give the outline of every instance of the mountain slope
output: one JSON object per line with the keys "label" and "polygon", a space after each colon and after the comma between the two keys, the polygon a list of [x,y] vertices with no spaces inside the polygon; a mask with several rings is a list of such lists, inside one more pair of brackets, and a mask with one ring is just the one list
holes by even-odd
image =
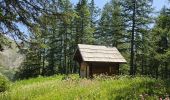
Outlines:
{"label": "mountain slope", "polygon": [[24,55],[20,54],[19,51],[19,50],[14,42],[12,42],[11,45],[10,49],[9,47],[4,47],[4,50],[2,51],[0,51],[0,65],[1,67],[5,67],[5,69],[14,68],[19,67],[22,62],[24,58]]}

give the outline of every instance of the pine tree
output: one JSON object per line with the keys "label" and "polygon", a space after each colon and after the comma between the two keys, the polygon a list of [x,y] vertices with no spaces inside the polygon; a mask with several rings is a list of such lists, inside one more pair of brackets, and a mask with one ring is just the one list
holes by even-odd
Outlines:
{"label": "pine tree", "polygon": [[111,43],[111,39],[108,38],[111,38],[111,33],[109,32],[111,28],[111,25],[110,25],[112,21],[111,22],[112,19],[111,18],[113,17],[109,16],[112,11],[111,12],[112,8],[112,4],[111,6],[109,3],[105,4],[102,12],[101,17],[99,20],[99,24],[97,37],[98,39],[97,40],[98,44],[109,45],[113,44]]}
{"label": "pine tree", "polygon": [[[122,3],[118,0],[112,0],[106,4],[105,5],[102,12],[101,18],[99,20],[99,24],[97,32],[98,33],[97,36],[98,36],[96,40],[98,43],[99,44],[105,45],[108,46],[112,46],[117,47],[122,54],[123,54],[127,61],[129,60],[129,44],[130,46],[129,39],[129,34],[127,34],[125,27],[125,23],[124,19],[125,19],[122,15],[123,12],[121,11],[123,10],[121,4]],[[128,67],[129,66],[123,65],[120,68],[120,72],[123,73],[127,73]]]}
{"label": "pine tree", "polygon": [[76,8],[77,18],[75,20],[76,34],[75,38],[76,38],[75,40],[76,44],[81,43],[85,43],[92,44],[94,41],[93,32],[94,34],[94,29],[89,26],[91,26],[90,17],[91,17],[90,14],[89,8],[87,4],[87,0],[80,0],[77,5]]}
{"label": "pine tree", "polygon": [[97,44],[98,43],[97,38],[98,40],[97,34],[98,36],[97,28],[98,22],[98,18],[100,14],[101,11],[100,10],[95,4],[94,0],[90,0],[92,1],[88,4],[90,13],[90,20],[91,26],[90,26],[93,30],[94,28],[93,34],[93,38],[95,38],[94,43],[95,44]]}
{"label": "pine tree", "polygon": [[[124,39],[124,34],[125,36],[124,32],[125,30],[124,26],[123,17],[121,15],[122,10],[121,9],[120,2],[117,0],[112,0],[112,1],[106,4],[102,13],[102,14],[99,25],[100,25],[99,28],[101,29],[100,32],[101,33],[100,37],[102,37],[103,36],[106,42],[105,45],[107,45],[114,46],[119,48],[119,44],[120,45],[125,42]],[[103,40],[102,40],[103,42],[105,41]]]}
{"label": "pine tree", "polygon": [[72,8],[72,6],[69,0],[64,0],[60,1],[57,1],[50,5],[52,7],[49,7],[55,11],[56,10],[68,16],[59,17],[53,16],[49,17],[50,19],[48,25],[48,30],[47,43],[49,47],[47,51],[47,58],[48,66],[46,67],[50,74],[61,73],[67,74],[69,71],[70,66],[68,63],[70,62],[69,59],[71,56],[69,52],[71,52],[72,53],[70,49],[71,41],[71,39],[70,39],[72,35],[70,28],[71,28],[72,17],[70,15],[72,12],[74,15]]}
{"label": "pine tree", "polygon": [[40,49],[39,45],[36,41],[32,40],[31,41],[29,45],[29,49],[26,51],[25,52],[26,55],[25,56],[24,62],[23,62],[16,73],[15,78],[16,79],[27,79],[33,77],[38,77],[36,76],[41,75],[42,68],[41,67],[41,60],[40,60],[41,58],[39,50]]}
{"label": "pine tree", "polygon": [[165,78],[169,78],[170,76],[169,70],[170,70],[169,66],[170,66],[169,60],[170,56],[169,54],[170,50],[170,44],[169,46],[170,40],[169,42],[170,36],[170,14],[168,14],[168,12],[167,8],[164,7],[161,11],[160,15],[159,16],[156,21],[156,23],[152,31],[152,38],[151,38],[153,46],[152,44],[153,49],[154,48],[152,52],[154,52],[154,59],[156,60],[151,63],[157,63],[155,64],[156,66],[155,72],[156,70],[156,72],[154,76],[159,77]]}
{"label": "pine tree", "polygon": [[[19,26],[23,26],[25,28],[30,32],[35,26],[33,25],[37,24],[41,25],[41,21],[37,19],[39,18],[42,13],[44,14],[45,13],[49,15],[61,16],[63,15],[55,11],[52,11],[48,8],[43,7],[44,3],[48,4],[52,1],[49,1],[47,0],[45,3],[44,0],[34,0],[30,1],[26,0],[21,1],[17,0],[1,0],[0,7],[0,30],[0,36],[12,36],[12,37],[15,41],[17,44],[17,40],[27,41],[27,35],[29,34],[26,34],[20,30]],[[2,41],[0,45],[2,45],[3,42]],[[5,39],[4,37],[3,39]],[[6,43],[5,44],[6,46]]]}
{"label": "pine tree", "polygon": [[[124,11],[123,15],[125,18],[126,24],[126,28],[128,32],[131,32],[131,39],[130,37],[131,43],[131,49],[130,66],[130,73],[131,75],[135,75],[137,70],[137,66],[140,65],[138,61],[138,55],[139,55],[143,54],[144,50],[142,50],[142,47],[144,47],[144,44],[142,44],[142,41],[146,40],[145,37],[147,37],[148,34],[145,33],[148,32],[149,27],[148,27],[151,22],[151,13],[153,9],[152,8],[152,0],[125,0],[121,2]],[[143,61],[140,63],[143,64],[145,62]],[[143,65],[142,64],[142,69],[143,69]],[[142,59],[144,60],[143,57]]]}

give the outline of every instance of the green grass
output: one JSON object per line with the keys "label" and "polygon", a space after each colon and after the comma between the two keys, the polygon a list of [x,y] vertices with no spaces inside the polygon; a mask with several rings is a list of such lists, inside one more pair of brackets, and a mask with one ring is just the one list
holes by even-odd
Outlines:
{"label": "green grass", "polygon": [[27,80],[18,81],[14,83],[11,84],[11,88],[7,91],[3,93],[0,93],[0,100],[121,100],[119,99],[128,100],[138,100],[142,98],[144,98],[147,100],[156,100],[160,98],[158,97],[166,98],[170,91],[169,92],[170,87],[169,84],[164,84],[167,83],[167,82],[146,77],[138,77],[132,78],[128,76],[119,76],[106,78],[100,77],[98,77],[92,80],[90,79],[84,79],[78,78],[78,75],[72,75],[68,77],[60,75],[55,75],[57,76],[47,77],[40,77]]}

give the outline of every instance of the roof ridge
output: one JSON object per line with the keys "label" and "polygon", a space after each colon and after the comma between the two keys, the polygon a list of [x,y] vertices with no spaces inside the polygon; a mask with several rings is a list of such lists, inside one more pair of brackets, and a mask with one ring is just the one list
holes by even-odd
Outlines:
{"label": "roof ridge", "polygon": [[117,47],[108,46],[100,45],[94,44],[96,45],[88,44],[79,44],[77,45],[81,45],[94,46],[99,46],[109,48],[115,48]]}

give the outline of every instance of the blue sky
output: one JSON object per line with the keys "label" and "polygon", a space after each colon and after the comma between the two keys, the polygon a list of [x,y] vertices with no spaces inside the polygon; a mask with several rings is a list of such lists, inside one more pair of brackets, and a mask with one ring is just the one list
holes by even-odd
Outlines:
{"label": "blue sky", "polygon": [[[155,11],[159,11],[165,4],[166,6],[170,5],[170,3],[168,3],[168,0],[153,0],[153,6],[155,9]],[[106,3],[110,1],[111,0],[94,0],[96,5],[100,8],[104,8],[103,7]],[[80,0],[71,0],[72,3],[75,4]],[[90,1],[92,0],[87,0]]]}

